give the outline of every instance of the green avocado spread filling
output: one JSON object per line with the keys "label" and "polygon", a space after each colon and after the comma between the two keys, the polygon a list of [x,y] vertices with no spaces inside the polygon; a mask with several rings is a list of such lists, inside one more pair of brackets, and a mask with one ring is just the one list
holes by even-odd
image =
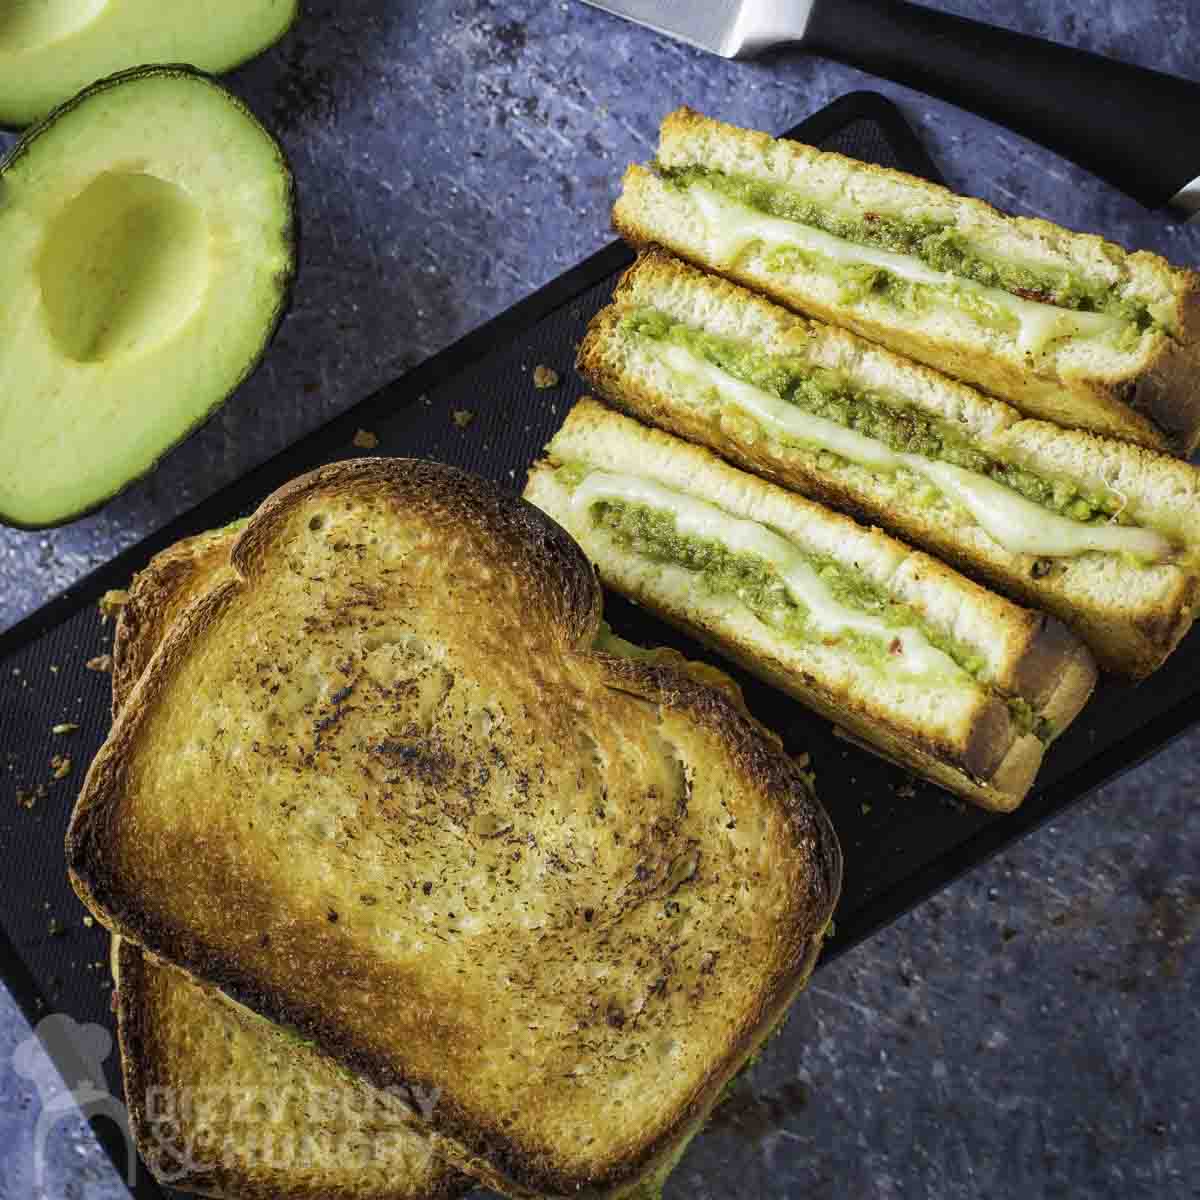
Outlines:
{"label": "green avocado spread filling", "polygon": [[642,307],[623,317],[622,329],[627,335],[680,346],[733,377],[776,396],[802,410],[874,439],[896,452],[915,454],[984,475],[1051,511],[1081,523],[1120,521],[1124,502],[1114,494],[1102,496],[1087,494],[1073,482],[1060,479],[1049,480],[973,447],[961,432],[948,423],[907,406],[888,403],[852,384],[843,373],[813,364],[800,355],[769,355],[740,340],[720,336],[676,320],[658,310]]}
{"label": "green avocado spread filling", "polygon": [[[680,534],[673,513],[630,503],[600,500],[590,508],[594,524],[604,529],[621,548],[651,561],[679,566],[698,575],[704,587],[712,594],[735,595],[761,620],[791,638],[805,641],[815,635],[807,626],[807,611],[787,588],[773,564],[755,555],[734,553],[721,542]],[[838,602],[876,616],[890,627],[915,626],[974,678],[986,667],[983,658],[925,626],[912,608],[895,602],[872,583],[833,560],[805,554],[804,558],[813,566]],[[884,641],[852,630],[838,634],[838,641],[850,647],[856,655],[874,663],[887,663],[888,647]]]}
{"label": "green avocado spread filling", "polygon": [[[680,567],[696,575],[701,586],[712,595],[734,595],[763,622],[790,640],[805,641],[824,636],[810,628],[805,606],[791,592],[772,563],[754,554],[733,552],[720,541],[680,533],[673,513],[635,503],[600,499],[589,508],[590,519],[623,550],[648,561]],[[891,629],[916,628],[967,675],[987,687],[985,658],[940,630],[931,627],[912,607],[895,601],[881,587],[830,558],[806,553],[802,555],[839,603],[874,616]],[[835,641],[870,666],[887,667],[893,660],[889,642],[854,629],[838,632]],[[1021,732],[1031,732],[1042,740],[1050,739],[1049,727],[1024,700],[1005,697],[1013,722]],[[571,489],[588,473],[581,465],[569,464],[559,469],[559,479]]]}
{"label": "green avocado spread filling", "polygon": [[[1109,285],[1064,269],[996,261],[985,256],[951,225],[929,218],[908,218],[884,213],[843,214],[824,208],[790,188],[741,175],[721,172],[698,165],[668,168],[656,165],[658,177],[683,191],[698,182],[739,203],[764,214],[814,228],[850,242],[915,257],[931,268],[1029,300],[1075,311],[1100,313],[1120,319],[1125,324],[1116,339],[1123,350],[1135,347],[1145,331],[1161,327],[1145,303],[1115,295]],[[885,268],[868,264],[836,264],[850,302],[871,291],[882,295],[902,308],[919,309],[933,292],[946,290],[900,278]],[[982,324],[1009,330],[1015,321],[1011,315],[970,290],[950,290],[947,298],[970,312]],[[772,252],[773,265],[780,271],[818,257],[815,253],[795,247],[783,247]]]}

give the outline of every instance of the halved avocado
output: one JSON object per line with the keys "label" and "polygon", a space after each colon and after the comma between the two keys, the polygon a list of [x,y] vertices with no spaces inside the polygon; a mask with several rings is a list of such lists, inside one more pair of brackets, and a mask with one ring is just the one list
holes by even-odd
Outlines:
{"label": "halved avocado", "polygon": [[144,63],[184,61],[206,72],[223,73],[262,52],[286,32],[297,15],[298,0],[209,0],[199,5],[160,0],[0,0],[0,124],[19,127],[30,124],[95,80]]}
{"label": "halved avocado", "polygon": [[90,511],[151,469],[161,456],[214,412],[258,363],[286,307],[295,264],[293,180],[279,146],[241,103],[208,77],[183,67],[148,67],[122,73],[93,85],[33,129],[0,165],[0,521],[30,529],[61,523]]}

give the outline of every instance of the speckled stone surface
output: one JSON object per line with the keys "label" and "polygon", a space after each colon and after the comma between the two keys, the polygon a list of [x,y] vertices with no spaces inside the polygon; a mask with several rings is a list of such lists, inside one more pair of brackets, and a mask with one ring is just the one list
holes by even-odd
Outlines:
{"label": "speckled stone surface", "polygon": [[[649,155],[659,117],[681,102],[758,128],[783,129],[845,91],[871,85],[898,100],[952,183],[1015,212],[1037,214],[1200,265],[1200,233],[1140,207],[1035,146],[946,106],[830,63],[796,56],[753,65],[726,63],[615,22],[576,3],[341,4],[311,0],[298,27],[274,50],[234,75],[232,85],[282,138],[297,173],[304,237],[295,306],[262,369],[209,426],[168,458],[157,473],[87,520],[43,535],[0,530],[0,627],[5,627],[126,545],[541,284],[607,240],[607,210],[624,163]],[[1200,1053],[1194,997],[1200,992],[1199,734],[1194,734],[820,973],[781,1037],[685,1159],[667,1196],[774,1198],[1182,1197],[1200,1195]],[[1200,11],[1193,0],[1078,0],[1066,7],[1039,0],[958,0],[942,6],[1199,79]],[[31,1150],[40,1103],[35,1085],[10,1067],[11,1052],[29,1033],[8,997],[0,992],[0,1195],[32,1195]],[[115,1200],[124,1190],[84,1126],[64,1121],[52,1139],[46,1196]]]}

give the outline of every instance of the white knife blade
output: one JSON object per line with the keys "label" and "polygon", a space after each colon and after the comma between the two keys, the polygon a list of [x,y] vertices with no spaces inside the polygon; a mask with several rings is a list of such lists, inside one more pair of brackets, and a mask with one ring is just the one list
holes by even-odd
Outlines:
{"label": "white knife blade", "polygon": [[727,58],[745,58],[782,45],[793,45],[945,99],[1008,126],[1088,168],[1149,207],[1169,205],[1190,219],[1200,213],[1200,123],[1188,115],[1200,112],[1200,82],[1158,72],[904,0],[584,0],[589,5]]}
{"label": "white knife blade", "polygon": [[814,0],[583,0],[587,4],[726,58],[749,57],[776,46],[800,42],[804,37]]}

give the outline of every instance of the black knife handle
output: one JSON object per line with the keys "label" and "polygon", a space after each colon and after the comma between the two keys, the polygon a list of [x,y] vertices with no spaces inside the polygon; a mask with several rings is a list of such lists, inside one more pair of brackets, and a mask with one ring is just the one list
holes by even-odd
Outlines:
{"label": "black knife handle", "polygon": [[816,0],[804,37],[805,48],[954,103],[1019,132],[1083,166],[1149,207],[1163,206],[1200,176],[1200,83],[898,0]]}

